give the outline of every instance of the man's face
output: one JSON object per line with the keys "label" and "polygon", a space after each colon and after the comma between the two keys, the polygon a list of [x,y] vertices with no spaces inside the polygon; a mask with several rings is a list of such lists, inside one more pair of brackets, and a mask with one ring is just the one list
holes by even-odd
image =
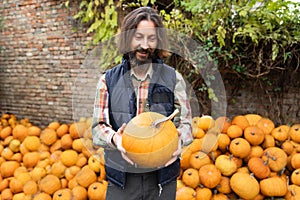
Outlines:
{"label": "man's face", "polygon": [[151,21],[146,20],[142,20],[138,25],[135,33],[132,39],[131,44],[132,53],[131,54],[131,59],[133,59],[136,63],[137,64],[144,64],[150,62],[153,56],[154,51],[157,46],[157,38],[155,24]]}

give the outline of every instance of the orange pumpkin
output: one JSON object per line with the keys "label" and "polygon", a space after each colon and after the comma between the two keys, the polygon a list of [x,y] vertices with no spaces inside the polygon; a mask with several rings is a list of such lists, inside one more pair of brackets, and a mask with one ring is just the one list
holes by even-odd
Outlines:
{"label": "orange pumpkin", "polygon": [[96,182],[97,178],[97,176],[95,172],[91,169],[90,169],[88,165],[85,166],[77,173],[75,177],[74,177],[77,183],[82,186],[86,188],[88,188],[92,183]]}
{"label": "orange pumpkin", "polygon": [[243,129],[239,126],[235,124],[233,124],[229,126],[227,130],[227,134],[230,138],[234,139],[232,138],[237,138],[242,136],[243,134]]}
{"label": "orange pumpkin", "polygon": [[289,130],[289,135],[291,139],[295,142],[300,143],[300,124],[295,124],[291,126]]}
{"label": "orange pumpkin", "polygon": [[218,137],[220,133],[220,130],[216,127],[214,127],[208,130],[203,138],[202,146],[201,147],[201,151],[205,153],[215,152],[217,150],[218,146]]}
{"label": "orange pumpkin", "polygon": [[69,149],[71,149],[72,148],[73,140],[71,136],[69,135],[71,134],[66,134],[62,136],[61,139],[61,147],[66,150]]}
{"label": "orange pumpkin", "polygon": [[105,200],[106,196],[107,184],[107,182],[103,180],[104,181],[99,182],[95,182],[91,184],[88,188],[88,196],[89,200]]}
{"label": "orange pumpkin", "polygon": [[46,193],[50,195],[54,194],[55,192],[61,188],[61,183],[58,177],[54,175],[50,174],[49,174],[44,177],[43,177],[39,183],[39,188],[41,191]]}
{"label": "orange pumpkin", "polygon": [[252,199],[258,195],[260,191],[260,189],[259,182],[252,176],[246,173],[239,172],[235,172],[230,179],[230,185],[233,191],[240,197],[244,199]]}
{"label": "orange pumpkin", "polygon": [[84,136],[84,134],[87,130],[87,126],[85,122],[75,122],[71,124],[69,128],[69,133],[73,139],[77,139],[81,137],[82,136]]}
{"label": "orange pumpkin", "polygon": [[232,192],[230,184],[230,178],[226,176],[223,176],[222,175],[221,180],[217,187],[216,188],[218,192],[225,194],[230,194]]}
{"label": "orange pumpkin", "polygon": [[53,195],[53,200],[70,200],[74,199],[72,197],[72,191],[68,188],[63,188],[65,189],[60,189],[56,191]]}
{"label": "orange pumpkin", "polygon": [[255,157],[262,157],[264,149],[260,146],[251,146],[251,150],[249,155],[245,158],[245,161],[248,162],[250,158]]}
{"label": "orange pumpkin", "polygon": [[275,127],[275,125],[273,121],[267,118],[263,117],[257,122],[256,126],[258,127],[267,135],[271,134],[272,131]]}
{"label": "orange pumpkin", "polygon": [[286,141],[284,141],[281,145],[281,149],[283,149],[287,155],[291,155],[292,153],[296,151],[292,142],[288,140]]}
{"label": "orange pumpkin", "polygon": [[269,166],[272,171],[277,172],[278,172],[284,169],[284,168],[287,164],[287,154],[281,149],[277,147],[270,147],[264,150],[263,160],[268,163]]}
{"label": "orange pumpkin", "polygon": [[42,192],[38,192],[40,193],[35,194],[33,198],[33,200],[52,200],[51,194],[50,196],[49,194]]}
{"label": "orange pumpkin", "polygon": [[228,129],[231,124],[231,122],[229,118],[227,117],[222,116],[218,117],[215,121],[216,126],[220,129],[221,133],[226,133]]}
{"label": "orange pumpkin", "polygon": [[258,114],[251,113],[249,114],[244,115],[248,121],[250,126],[255,126],[262,117],[262,116]]}
{"label": "orange pumpkin", "polygon": [[62,137],[63,135],[67,134],[69,130],[69,126],[66,124],[61,124],[56,130],[57,135],[58,137]]}
{"label": "orange pumpkin", "polygon": [[176,200],[195,200],[196,195],[196,191],[193,188],[186,186],[184,187],[183,187],[177,190],[176,193]]}
{"label": "orange pumpkin", "polygon": [[63,151],[61,155],[60,154],[60,159],[63,164],[68,167],[75,165],[76,165],[76,164],[78,160],[78,154],[75,150],[69,149],[64,151]]}
{"label": "orange pumpkin", "polygon": [[204,165],[208,164],[212,162],[209,156],[206,154],[200,151],[196,152],[192,154],[191,155],[189,161],[191,167],[195,169],[199,169]]}
{"label": "orange pumpkin", "polygon": [[300,153],[296,153],[292,155],[291,160],[291,166],[295,169],[299,169],[300,167]]}
{"label": "orange pumpkin", "polygon": [[24,139],[28,134],[28,128],[21,124],[16,125],[13,129],[12,134],[14,138],[19,140],[21,141],[25,140]]}
{"label": "orange pumpkin", "polygon": [[213,188],[217,186],[220,183],[221,179],[221,173],[219,169],[213,164],[209,164],[202,166],[199,170],[199,175],[201,184],[208,188]]}
{"label": "orange pumpkin", "polygon": [[259,127],[255,126],[249,126],[245,128],[244,133],[244,137],[250,144],[254,146],[259,145],[263,142],[265,137],[264,138],[264,133]]}
{"label": "orange pumpkin", "polygon": [[287,184],[285,180],[277,176],[272,176],[274,177],[267,178],[260,181],[260,185],[261,193],[266,196],[272,197],[279,196],[284,196],[287,192]]}
{"label": "orange pumpkin", "polygon": [[8,127],[5,127],[1,130],[0,135],[1,139],[3,140],[12,134],[12,128],[10,126],[6,126]]}
{"label": "orange pumpkin", "polygon": [[37,151],[40,147],[41,143],[39,137],[35,136],[28,136],[24,139],[23,144],[27,150],[32,151]]}
{"label": "orange pumpkin", "polygon": [[40,139],[43,144],[44,142],[44,144],[49,146],[55,143],[57,139],[57,135],[55,130],[51,128],[45,128],[42,132],[40,136]]}
{"label": "orange pumpkin", "polygon": [[246,139],[242,138],[236,138],[232,140],[229,147],[230,152],[236,157],[241,158],[245,158],[250,154],[251,150],[251,146],[249,142]]}
{"label": "orange pumpkin", "polygon": [[294,184],[290,185],[289,186],[288,191],[285,196],[284,196],[286,200],[296,200],[300,199],[300,186],[298,186]]}
{"label": "orange pumpkin", "polygon": [[6,200],[6,199],[9,200],[13,199],[13,194],[10,188],[8,188],[4,189],[1,193],[1,199]]}
{"label": "orange pumpkin", "polygon": [[192,153],[196,152],[201,150],[203,142],[203,136],[202,138],[198,139],[200,138],[196,138],[192,141],[193,142],[186,147],[190,150],[191,150]]}
{"label": "orange pumpkin", "polygon": [[35,151],[34,152],[30,152],[26,153],[23,157],[23,163],[25,167],[30,168],[34,168],[32,167],[36,166],[40,159],[40,155],[39,152]]}
{"label": "orange pumpkin", "polygon": [[189,168],[185,170],[182,175],[182,180],[184,184],[190,187],[195,188],[200,184],[200,180],[198,172],[199,171],[193,168]]}
{"label": "orange pumpkin", "polygon": [[87,191],[84,187],[80,186],[75,186],[72,190],[72,197],[73,195],[74,199],[79,200],[86,200],[87,198]]}
{"label": "orange pumpkin", "polygon": [[28,128],[28,136],[40,136],[41,132],[41,128],[37,126],[32,126]]}
{"label": "orange pumpkin", "polygon": [[198,200],[211,200],[213,193],[212,195],[212,190],[208,188],[202,187],[197,187],[196,190],[196,195],[195,199]]}
{"label": "orange pumpkin", "polygon": [[14,172],[20,165],[21,164],[15,161],[7,161],[1,164],[1,176],[4,178],[10,177],[14,175]]}
{"label": "orange pumpkin", "polygon": [[38,190],[38,186],[36,182],[33,180],[29,180],[24,184],[23,188],[23,192],[27,195],[32,195],[36,194]]}
{"label": "orange pumpkin", "polygon": [[201,138],[205,135],[205,131],[202,129],[196,126],[197,127],[193,127],[192,130],[192,134],[194,138]]}
{"label": "orange pumpkin", "polygon": [[249,122],[247,118],[243,115],[238,115],[236,116],[232,119],[231,124],[236,125],[237,125],[244,130],[248,125],[249,127]]}
{"label": "orange pumpkin", "polygon": [[249,169],[257,178],[262,179],[266,178],[270,175],[271,171],[269,167],[267,162],[264,162],[262,158],[256,157],[251,157],[247,164]]}
{"label": "orange pumpkin", "polygon": [[225,133],[221,133],[220,135],[219,133],[218,142],[218,147],[221,151],[225,151],[227,150],[229,146],[231,141],[230,137],[226,134]]}
{"label": "orange pumpkin", "polygon": [[203,115],[199,117],[196,117],[197,121],[196,122],[198,127],[204,130],[205,131],[206,131],[211,128],[215,125],[215,121],[214,120],[211,116],[207,115]]}
{"label": "orange pumpkin", "polygon": [[299,186],[300,186],[300,169],[297,169],[293,171],[291,175],[291,182],[296,185]]}
{"label": "orange pumpkin", "polygon": [[265,138],[263,144],[262,142],[262,147],[265,149],[271,147],[275,147],[275,140],[273,136],[271,135],[265,135]]}
{"label": "orange pumpkin", "polygon": [[236,162],[232,159],[232,156],[228,156],[228,155],[223,154],[219,156],[218,156],[215,161],[215,165],[220,171],[222,175],[226,176],[230,176],[237,171],[237,166]]}
{"label": "orange pumpkin", "polygon": [[274,139],[282,142],[288,139],[289,135],[289,131],[290,127],[286,125],[281,125],[275,128],[271,131],[271,135],[275,138]]}
{"label": "orange pumpkin", "polygon": [[156,127],[152,126],[151,123],[158,119],[166,117],[158,113],[150,112],[145,112],[138,115],[131,120],[127,125],[122,136],[122,144],[129,158],[140,167],[150,168],[163,166],[165,163],[171,159],[173,153],[177,150],[178,146],[178,139],[179,139],[177,130],[174,124],[169,120],[160,124]]}
{"label": "orange pumpkin", "polygon": [[180,166],[182,169],[186,169],[190,167],[190,157],[193,152],[187,147],[183,147],[181,154]]}
{"label": "orange pumpkin", "polygon": [[211,199],[212,200],[223,200],[234,199],[236,198],[231,198],[226,195],[227,194],[220,193],[217,193],[213,194],[213,195]]}

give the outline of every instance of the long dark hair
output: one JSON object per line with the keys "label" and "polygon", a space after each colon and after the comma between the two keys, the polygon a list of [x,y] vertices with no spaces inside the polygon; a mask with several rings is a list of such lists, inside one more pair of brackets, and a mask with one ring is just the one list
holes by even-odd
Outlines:
{"label": "long dark hair", "polygon": [[122,22],[121,28],[121,32],[119,36],[118,44],[119,52],[122,54],[127,54],[130,50],[130,45],[134,34],[138,25],[142,20],[146,20],[153,21],[155,25],[156,29],[157,39],[158,39],[157,44],[156,53],[159,58],[165,58],[169,56],[171,52],[167,51],[168,46],[168,42],[165,28],[162,21],[162,17],[153,9],[149,7],[141,7],[132,11],[128,14],[125,17]]}

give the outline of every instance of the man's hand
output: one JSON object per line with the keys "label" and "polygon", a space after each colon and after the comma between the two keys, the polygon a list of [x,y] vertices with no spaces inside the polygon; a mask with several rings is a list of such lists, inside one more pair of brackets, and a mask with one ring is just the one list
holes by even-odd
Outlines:
{"label": "man's hand", "polygon": [[126,156],[126,150],[123,148],[122,143],[122,135],[126,126],[125,122],[118,130],[114,135],[112,139],[113,139],[113,142],[116,146],[119,151],[120,151],[123,158],[125,160],[132,165],[134,165],[134,162]]}
{"label": "man's hand", "polygon": [[172,158],[165,164],[165,167],[169,166],[171,164],[176,161],[179,156],[180,156],[182,149],[181,137],[179,135],[178,143],[178,147],[176,151],[172,154]]}

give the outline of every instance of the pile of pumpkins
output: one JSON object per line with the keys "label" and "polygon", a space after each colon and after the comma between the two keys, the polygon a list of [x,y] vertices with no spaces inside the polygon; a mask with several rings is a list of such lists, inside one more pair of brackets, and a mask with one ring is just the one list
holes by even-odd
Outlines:
{"label": "pile of pumpkins", "polygon": [[243,199],[251,200],[268,199],[300,199],[300,124],[286,125],[275,126],[274,121],[256,114],[235,115],[232,119],[222,116],[215,119],[206,115],[193,118],[192,125],[194,140],[191,144],[183,149],[181,160],[181,174],[177,181],[177,190],[176,199],[178,200]]}
{"label": "pile of pumpkins", "polygon": [[[274,126],[274,121],[256,114],[235,115],[231,120],[227,117],[219,117],[215,119],[207,115],[194,117],[192,123],[192,132],[194,139],[192,143],[182,149],[181,160],[181,173],[177,180],[176,200],[243,199],[266,199],[271,198],[300,199],[300,124]],[[30,123],[29,119],[18,120],[13,114],[2,114],[0,121],[0,172],[0,200],[72,200],[100,200],[105,199],[107,186],[107,182],[105,178],[104,159],[104,148],[92,145],[91,120],[83,118],[71,124],[65,124],[55,121],[49,123],[47,127],[41,128]]]}
{"label": "pile of pumpkins", "polygon": [[91,120],[82,118],[79,122],[75,122],[71,124],[61,124],[58,122],[52,122],[45,128],[41,128],[30,123],[29,119],[17,120],[14,114],[3,114],[1,118],[0,127],[0,135],[1,139],[0,146],[0,172],[0,200],[84,200],[88,199],[93,200],[104,200],[106,194],[107,182],[105,179],[103,148],[93,147],[90,127]]}

